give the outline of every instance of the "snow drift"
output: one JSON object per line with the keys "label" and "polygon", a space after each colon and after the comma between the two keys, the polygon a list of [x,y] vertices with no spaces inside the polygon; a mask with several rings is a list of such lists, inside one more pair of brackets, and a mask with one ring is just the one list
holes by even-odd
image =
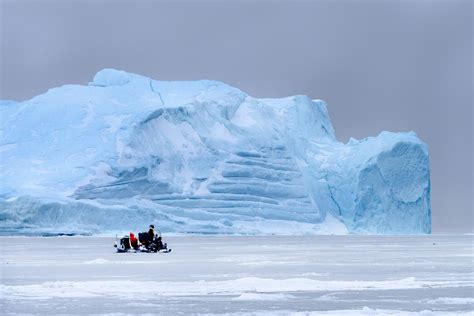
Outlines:
{"label": "snow drift", "polygon": [[429,167],[427,146],[413,133],[397,133],[383,132],[377,137],[349,141],[346,145],[337,141],[324,102],[303,96],[295,96],[278,99],[260,99],[251,97],[237,89],[216,81],[165,82],[111,69],[104,69],[96,74],[89,86],[66,85],[24,102],[0,101],[0,230],[4,233],[55,233],[60,232],[93,233],[143,227],[153,221],[163,231],[185,233],[233,233],[250,234],[273,233],[290,234],[315,233],[429,233],[431,227]]}

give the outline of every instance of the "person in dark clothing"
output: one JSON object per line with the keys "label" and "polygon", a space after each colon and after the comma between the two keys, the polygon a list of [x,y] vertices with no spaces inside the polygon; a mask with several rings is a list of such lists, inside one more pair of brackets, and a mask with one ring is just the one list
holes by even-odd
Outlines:
{"label": "person in dark clothing", "polygon": [[150,243],[151,242],[153,242],[155,238],[155,229],[153,224],[152,223],[149,227],[148,234]]}

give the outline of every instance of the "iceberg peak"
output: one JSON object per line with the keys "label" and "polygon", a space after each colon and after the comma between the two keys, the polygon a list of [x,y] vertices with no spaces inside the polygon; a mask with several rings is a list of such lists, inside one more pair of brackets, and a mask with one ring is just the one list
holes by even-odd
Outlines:
{"label": "iceberg peak", "polygon": [[92,81],[89,85],[104,87],[119,86],[127,84],[130,80],[132,75],[127,72],[110,68],[105,68],[96,73]]}

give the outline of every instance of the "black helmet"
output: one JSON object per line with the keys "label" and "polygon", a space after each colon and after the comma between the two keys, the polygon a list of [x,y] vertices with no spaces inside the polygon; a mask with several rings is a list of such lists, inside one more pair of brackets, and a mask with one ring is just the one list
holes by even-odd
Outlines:
{"label": "black helmet", "polygon": [[152,225],[151,223],[150,228],[154,229],[155,228],[153,224]]}

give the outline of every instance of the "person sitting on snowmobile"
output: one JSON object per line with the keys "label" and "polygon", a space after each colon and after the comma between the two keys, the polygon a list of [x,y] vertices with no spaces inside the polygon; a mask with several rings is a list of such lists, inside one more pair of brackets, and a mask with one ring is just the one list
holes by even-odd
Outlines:
{"label": "person sitting on snowmobile", "polygon": [[133,249],[137,250],[139,248],[139,244],[138,240],[135,236],[133,232],[130,232],[130,244]]}
{"label": "person sitting on snowmobile", "polygon": [[152,242],[154,241],[156,235],[154,226],[152,223],[149,227],[148,233],[149,241]]}

